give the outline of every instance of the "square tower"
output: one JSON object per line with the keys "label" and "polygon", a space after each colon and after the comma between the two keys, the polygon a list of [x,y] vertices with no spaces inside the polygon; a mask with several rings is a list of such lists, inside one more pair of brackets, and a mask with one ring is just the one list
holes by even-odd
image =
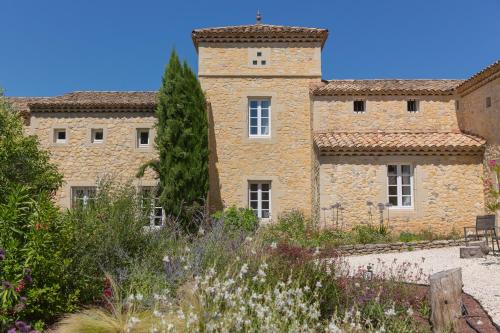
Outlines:
{"label": "square tower", "polygon": [[323,29],[256,24],[252,25],[234,26],[193,30],[192,37],[199,56],[198,75],[209,102],[210,180],[210,206],[212,210],[218,210],[228,206],[249,207],[264,221],[275,219],[284,210],[298,209],[310,216],[316,201],[315,160],[312,136],[312,117],[310,87],[321,83],[321,51],[329,32]]}

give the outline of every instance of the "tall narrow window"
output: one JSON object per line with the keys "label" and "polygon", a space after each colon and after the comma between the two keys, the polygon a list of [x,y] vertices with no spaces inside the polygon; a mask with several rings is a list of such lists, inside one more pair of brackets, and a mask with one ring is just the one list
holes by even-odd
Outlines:
{"label": "tall narrow window", "polygon": [[144,186],[140,188],[141,206],[144,211],[149,217],[149,225],[153,227],[162,227],[165,223],[165,215],[163,207],[160,205],[157,190],[157,188],[153,186]]}
{"label": "tall narrow window", "polygon": [[361,100],[355,100],[353,103],[353,108],[354,112],[359,113],[363,113],[365,110],[365,101]]}
{"label": "tall narrow window", "polygon": [[390,204],[394,207],[399,208],[409,208],[413,207],[413,171],[411,165],[387,165],[388,185],[388,200]]}
{"label": "tall narrow window", "polygon": [[491,107],[491,97],[486,97],[486,106],[487,108]]}
{"label": "tall narrow window", "polygon": [[410,112],[415,113],[419,111],[419,104],[417,100],[408,100],[407,103],[407,111]]}
{"label": "tall narrow window", "polygon": [[97,193],[97,186],[79,186],[77,187],[71,187],[71,199],[72,207],[84,207],[90,204],[94,203]]}
{"label": "tall narrow window", "polygon": [[251,99],[249,102],[249,137],[270,137],[270,116],[271,110],[270,99]]}
{"label": "tall narrow window", "polygon": [[263,218],[265,219],[270,217],[271,205],[271,183],[267,181],[265,182],[253,182],[249,183],[249,205],[253,210],[258,218]]}

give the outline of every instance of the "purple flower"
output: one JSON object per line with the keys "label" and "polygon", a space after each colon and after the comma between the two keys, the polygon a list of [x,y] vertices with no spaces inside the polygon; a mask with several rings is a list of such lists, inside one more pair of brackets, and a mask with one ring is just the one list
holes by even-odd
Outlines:
{"label": "purple flower", "polygon": [[17,329],[16,328],[12,328],[8,330],[7,333],[17,333]]}
{"label": "purple flower", "polygon": [[6,256],[5,255],[5,250],[1,248],[0,249],[0,261],[3,260],[5,260]]}
{"label": "purple flower", "polygon": [[16,321],[15,325],[21,332],[22,333],[30,333],[31,331],[31,326],[27,325],[25,322],[21,321]]}
{"label": "purple flower", "polygon": [[23,297],[20,297],[20,302],[22,303],[26,303],[27,299],[25,296],[21,296]]}
{"label": "purple flower", "polygon": [[11,283],[7,281],[3,281],[2,284],[2,285],[4,289],[8,289],[12,288],[12,284]]}

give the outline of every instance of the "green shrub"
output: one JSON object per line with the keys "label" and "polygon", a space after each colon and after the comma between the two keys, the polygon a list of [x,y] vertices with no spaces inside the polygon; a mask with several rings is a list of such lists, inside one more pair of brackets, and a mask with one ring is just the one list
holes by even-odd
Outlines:
{"label": "green shrub", "polygon": [[358,225],[353,228],[353,232],[355,233],[355,238],[357,243],[365,244],[374,243],[386,243],[391,241],[390,233],[386,226],[381,225],[376,227],[371,225]]}
{"label": "green shrub", "polygon": [[215,219],[222,220],[226,229],[229,230],[239,230],[251,232],[255,231],[258,227],[259,221],[255,214],[253,210],[248,208],[237,208],[236,206],[232,206],[221,212],[216,212],[213,216]]}

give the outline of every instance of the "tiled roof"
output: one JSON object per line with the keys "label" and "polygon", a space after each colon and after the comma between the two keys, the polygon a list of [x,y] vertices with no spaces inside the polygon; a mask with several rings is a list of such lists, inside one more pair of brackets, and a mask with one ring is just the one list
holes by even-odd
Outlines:
{"label": "tiled roof", "polygon": [[79,92],[74,92],[54,97],[48,97],[27,102],[31,112],[42,111],[66,111],[89,110],[99,111],[106,110],[113,110],[132,109],[144,111],[153,110],[156,104],[157,93],[152,91],[135,92],[99,91],[84,91]]}
{"label": "tiled roof", "polygon": [[499,77],[500,77],[500,60],[497,61],[475,74],[468,79],[461,83],[457,88],[457,93],[463,94],[469,91],[475,87],[478,87],[491,81]]}
{"label": "tiled roof", "polygon": [[401,79],[376,79],[372,80],[332,80],[326,81],[321,85],[317,86],[312,89],[312,94],[317,96],[338,95],[390,95],[397,94],[440,95],[452,95],[456,86],[462,82],[462,80],[446,80],[424,79],[405,80]]}
{"label": "tiled roof", "polygon": [[486,140],[479,137],[459,132],[362,132],[319,132],[314,134],[314,141],[316,145],[322,153],[365,152],[431,152],[439,151],[446,152],[477,152],[482,150]]}
{"label": "tiled roof", "polygon": [[200,42],[232,43],[237,42],[320,42],[322,47],[328,36],[328,29],[272,25],[260,24],[221,27],[198,29],[193,30],[192,34],[192,38],[196,48]]}

